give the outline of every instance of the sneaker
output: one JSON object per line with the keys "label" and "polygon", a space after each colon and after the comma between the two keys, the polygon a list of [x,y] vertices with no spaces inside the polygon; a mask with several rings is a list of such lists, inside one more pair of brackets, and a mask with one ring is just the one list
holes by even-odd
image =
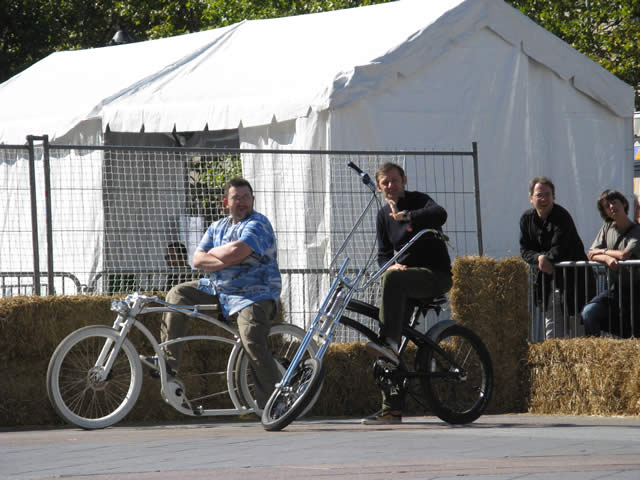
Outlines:
{"label": "sneaker", "polygon": [[369,342],[364,346],[368,351],[391,362],[393,365],[398,366],[399,364],[398,351],[391,346],[384,346],[374,342]]}
{"label": "sneaker", "polygon": [[[160,378],[158,356],[147,356],[139,355],[140,360],[144,365],[150,369],[150,375],[155,378]],[[167,373],[170,377],[175,377],[178,373],[165,362]]]}
{"label": "sneaker", "polygon": [[370,416],[362,419],[360,424],[369,425],[402,424],[402,415],[401,411],[397,410],[381,410]]}

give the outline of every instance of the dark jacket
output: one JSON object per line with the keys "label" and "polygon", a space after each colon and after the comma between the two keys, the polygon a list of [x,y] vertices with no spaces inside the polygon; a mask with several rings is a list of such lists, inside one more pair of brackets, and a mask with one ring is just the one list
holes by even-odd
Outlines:
{"label": "dark jacket", "polygon": [[[522,216],[520,220],[520,249],[521,257],[528,263],[537,268],[539,254],[544,254],[553,264],[564,261],[587,261],[583,242],[577,232],[575,225],[569,212],[558,204],[555,204],[547,218],[543,220],[538,216],[535,209],[529,209]],[[569,301],[567,306],[570,314],[575,314],[574,287],[577,286],[578,312],[585,303],[585,289],[584,272],[587,271],[589,292],[586,296],[590,299],[590,294],[593,287],[593,278],[590,269],[579,268],[577,279],[573,268],[569,268],[556,270],[556,288],[563,292],[565,282],[563,276],[563,270],[567,273],[566,283],[567,289],[566,295]],[[552,275],[543,273],[538,270],[536,281],[536,302],[540,303],[543,296],[550,299]]]}
{"label": "dark jacket", "polygon": [[[388,203],[378,211],[377,218],[378,264],[382,266],[393,257],[395,251],[399,251],[416,233],[425,228],[433,228],[441,231],[447,217],[446,210],[435,202],[429,195],[420,192],[406,191],[404,197],[400,199],[397,205],[399,211],[407,210],[410,214],[411,222],[399,222],[390,217],[391,210]],[[451,268],[451,261],[448,253],[447,246],[444,242],[426,234],[421,237],[416,243],[397,259],[397,263],[403,264],[409,267],[427,267],[437,271],[450,272]]]}

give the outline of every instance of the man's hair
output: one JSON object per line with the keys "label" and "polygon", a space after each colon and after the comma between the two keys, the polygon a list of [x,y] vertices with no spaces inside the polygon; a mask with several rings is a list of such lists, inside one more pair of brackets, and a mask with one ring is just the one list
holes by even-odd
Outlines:
{"label": "man's hair", "polygon": [[629,203],[625,196],[621,192],[614,190],[607,189],[600,194],[597,201],[597,205],[600,215],[605,222],[610,223],[614,221],[608,216],[606,207],[603,205],[604,201],[619,200],[623,205],[625,213],[628,215]]}
{"label": "man's hair", "polygon": [[224,188],[224,197],[227,198],[229,193],[230,188],[235,187],[233,188],[248,187],[253,196],[253,190],[251,185],[248,181],[243,178],[235,177],[228,181]]}
{"label": "man's hair", "polygon": [[555,187],[551,179],[545,176],[535,176],[531,181],[529,185],[529,192],[530,196],[533,196],[533,192],[537,184],[548,185],[551,190],[553,199],[555,199]]}
{"label": "man's hair", "polygon": [[377,184],[380,176],[387,174],[393,169],[397,170],[400,175],[403,179],[406,175],[402,167],[394,163],[386,162],[378,168],[375,174],[376,184]]}

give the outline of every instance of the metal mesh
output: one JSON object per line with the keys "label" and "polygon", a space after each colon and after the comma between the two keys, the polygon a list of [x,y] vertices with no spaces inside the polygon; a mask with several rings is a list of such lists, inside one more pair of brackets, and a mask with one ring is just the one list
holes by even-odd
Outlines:
{"label": "metal mesh", "polygon": [[[473,152],[320,152],[129,147],[50,146],[34,150],[34,162],[39,255],[35,256],[32,248],[31,189],[28,179],[28,149],[0,147],[0,194],[3,205],[11,206],[2,213],[3,227],[0,238],[2,257],[0,280],[6,284],[16,281],[8,273],[20,271],[24,282],[20,290],[5,288],[0,295],[33,294],[33,273],[37,262],[43,293],[106,293],[165,290],[176,283],[205,275],[193,269],[189,262],[207,226],[224,215],[222,201],[223,185],[233,176],[244,176],[252,183],[256,200],[255,209],[270,218],[278,239],[278,259],[283,278],[282,300],[286,319],[304,327],[310,322],[329,287],[332,260],[371,194],[347,163],[353,161],[373,177],[378,166],[390,160],[403,166],[409,178],[408,189],[426,191],[450,213],[445,229],[455,246],[452,256],[478,253]],[[369,264],[371,271],[376,269],[375,218],[379,207],[375,203],[366,214],[348,249],[340,254],[332,267],[340,266],[347,255],[350,259],[350,271],[355,272]],[[360,299],[378,304],[378,283],[359,295]],[[50,168],[50,190],[45,192],[45,162],[47,151]],[[44,199],[48,196],[52,204],[49,214]],[[51,243],[47,236],[47,217],[50,221]],[[55,276],[46,279],[51,266]]]}

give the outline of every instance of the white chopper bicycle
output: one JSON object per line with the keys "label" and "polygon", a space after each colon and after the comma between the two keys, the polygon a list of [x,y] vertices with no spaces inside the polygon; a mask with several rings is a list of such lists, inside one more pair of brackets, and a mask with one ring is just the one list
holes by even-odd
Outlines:
{"label": "white chopper bicycle", "polygon": [[[54,410],[67,422],[85,429],[105,428],[119,422],[131,411],[139,396],[143,382],[143,369],[138,353],[129,336],[134,328],[140,331],[152,347],[159,360],[158,371],[162,396],[167,403],[183,414],[190,416],[207,416],[261,414],[261,410],[257,404],[248,357],[243,349],[237,328],[218,316],[218,305],[175,305],[154,297],[134,293],[121,300],[113,300],[111,308],[117,315],[112,327],[101,325],[88,326],[74,331],[59,344],[51,357],[47,372],[47,392]],[[160,344],[140,319],[144,314],[177,311],[192,318],[202,320],[218,328],[215,335],[199,335],[185,336]],[[304,337],[306,331],[292,324],[275,323],[270,330],[268,343],[281,372],[285,371]],[[184,341],[185,349],[179,378],[168,373],[162,347]],[[183,373],[184,358],[190,348],[201,353],[194,367]],[[313,357],[319,348],[313,341],[306,344],[302,357]],[[193,349],[193,345],[199,345],[199,350]]]}
{"label": "white chopper bicycle", "polygon": [[[439,297],[416,303],[411,321],[403,327],[403,337],[399,350],[400,365],[396,368],[382,359],[374,363],[374,378],[379,387],[388,390],[400,387],[424,406],[423,397],[433,413],[446,422],[453,424],[471,423],[482,415],[488,405],[493,386],[493,371],[489,353],[482,341],[472,330],[451,320],[440,320],[424,334],[417,328],[422,315],[432,310],[439,314],[446,297]],[[335,330],[339,324],[355,330],[371,341],[381,344],[380,336],[363,324],[342,314],[347,310],[363,315],[374,322],[378,322],[378,307],[352,298],[354,293],[363,291],[423,235],[433,235],[447,241],[446,236],[438,230],[425,229],[420,231],[388,262],[369,277],[366,272],[371,260],[351,279],[346,277],[350,257],[345,258],[333,281],[329,291],[288,368],[264,408],[261,419],[264,428],[269,431],[281,430],[292,422],[316,400],[322,387],[324,374],[323,357],[332,341]],[[344,251],[373,203],[378,200],[376,187],[368,175],[350,161],[348,166],[355,170],[373,194],[335,255],[331,266],[337,263],[338,256]],[[416,346],[413,368],[408,365],[404,355],[410,342]],[[307,346],[313,343],[318,338],[321,344],[316,354],[309,358]],[[417,379],[419,394],[411,390]]]}

